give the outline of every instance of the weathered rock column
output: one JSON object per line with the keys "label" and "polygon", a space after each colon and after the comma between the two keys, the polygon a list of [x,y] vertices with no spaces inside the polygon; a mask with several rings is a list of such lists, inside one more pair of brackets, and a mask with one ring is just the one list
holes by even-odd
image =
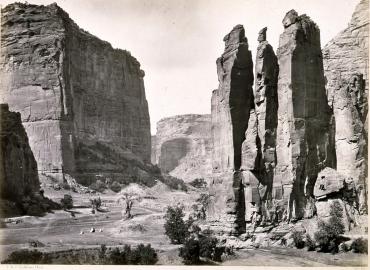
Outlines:
{"label": "weathered rock column", "polygon": [[278,94],[278,100],[279,106],[278,110],[277,145],[276,149],[277,159],[276,173],[274,179],[274,185],[282,185],[284,198],[288,203],[288,218],[302,218],[307,195],[311,196],[318,172],[326,166],[335,167],[335,152],[331,134],[330,123],[332,119],[332,114],[327,102],[323,69],[323,63],[320,42],[320,34],[318,26],[306,15],[298,16],[296,11],[290,10],[283,19],[284,31],[280,38],[279,47],[277,53],[279,65]]}
{"label": "weathered rock column", "polygon": [[242,176],[240,170],[242,159],[242,144],[245,138],[245,133],[248,124],[250,111],[253,106],[253,65],[251,53],[248,48],[248,44],[243,26],[237,25],[233,29],[224,39],[225,43],[225,50],[221,57],[217,59],[217,70],[219,82],[219,88],[212,93],[212,125],[213,149],[212,158],[213,180],[210,186],[210,193],[212,201],[209,211],[209,219],[213,225],[213,229],[233,233],[243,232],[245,230],[244,211],[244,196],[242,182]]}
{"label": "weathered rock column", "polygon": [[245,140],[242,147],[242,169],[249,172],[243,173],[244,177],[246,204],[246,220],[250,220],[250,213],[249,208],[254,208],[251,203],[259,204],[272,198],[272,189],[274,170],[276,161],[275,155],[277,117],[278,102],[277,97],[278,62],[272,46],[266,40],[266,32],[267,28],[263,28],[259,33],[258,39],[259,43],[257,50],[255,69],[254,108],[252,109]]}

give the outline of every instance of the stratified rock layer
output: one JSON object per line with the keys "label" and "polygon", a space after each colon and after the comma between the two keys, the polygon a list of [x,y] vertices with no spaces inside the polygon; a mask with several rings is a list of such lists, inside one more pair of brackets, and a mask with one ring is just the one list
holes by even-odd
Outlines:
{"label": "stratified rock layer", "polygon": [[7,104],[0,104],[0,138],[1,142],[0,163],[0,197],[3,199],[15,202],[20,202],[25,197],[30,195],[35,192],[39,191],[40,185],[37,169],[37,164],[28,142],[28,138],[25,130],[22,125],[20,113],[14,112],[10,112]]}
{"label": "stratified rock layer", "polygon": [[[323,51],[325,76],[327,83],[326,87],[328,95],[328,101],[334,112],[336,132],[335,133],[335,141],[337,160],[337,171],[347,177],[352,177],[356,184],[358,189],[367,189],[367,148],[368,106],[369,76],[368,72],[369,66],[369,0],[363,0],[357,6],[348,27],[340,33],[324,47]],[[366,202],[366,198],[362,199]]]}
{"label": "stratified rock layer", "polygon": [[326,167],[335,167],[335,154],[333,138],[333,133],[331,129],[332,114],[327,102],[321,49],[319,28],[307,15],[299,15],[292,9],[286,15],[283,21],[284,31],[281,35],[277,54],[279,65],[278,94],[278,111],[277,144],[276,150],[277,160],[276,173],[274,177],[274,187],[281,188],[284,199],[288,201],[288,218],[298,218],[303,217],[306,198],[312,196],[313,188],[319,171]]}
{"label": "stratified rock layer", "polygon": [[191,114],[187,115],[179,115],[162,119],[157,124],[157,131],[156,135],[152,137],[152,163],[157,164],[161,171],[175,177],[183,180],[187,182],[192,181],[197,178],[202,178],[208,181],[210,179],[212,170],[211,165],[212,138],[211,135],[211,115],[204,115]]}
{"label": "stratified rock layer", "polygon": [[242,144],[245,139],[245,134],[248,124],[250,111],[253,107],[253,65],[251,53],[248,48],[248,44],[243,26],[237,25],[233,29],[224,39],[225,43],[225,50],[221,57],[217,59],[217,69],[219,84],[219,88],[212,93],[212,132],[213,142],[212,165],[214,175],[210,189],[210,193],[212,200],[211,206],[209,210],[209,220],[214,223],[214,229],[217,229],[218,224],[222,223],[222,230],[232,233],[242,232],[245,228],[244,215],[244,198],[242,182],[243,177],[240,171],[242,163]]}
{"label": "stratified rock layer", "polygon": [[7,6],[2,10],[0,72],[0,80],[1,102],[7,102],[12,110],[21,112],[23,123],[29,136],[30,144],[38,164],[38,169],[40,173],[62,178],[64,174],[70,174],[81,183],[90,184],[98,175],[112,178],[121,182],[130,180],[132,176],[147,175],[150,170],[146,164],[150,162],[150,122],[143,80],[144,73],[140,68],[139,62],[126,51],[112,48],[110,44],[99,39],[78,27],[58,5],[39,6],[16,3]]}

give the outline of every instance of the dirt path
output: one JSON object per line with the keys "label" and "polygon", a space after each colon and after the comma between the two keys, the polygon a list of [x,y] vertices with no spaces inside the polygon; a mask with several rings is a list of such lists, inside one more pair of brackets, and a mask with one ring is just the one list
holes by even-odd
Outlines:
{"label": "dirt path", "polygon": [[313,267],[328,266],[328,264],[319,263],[308,259],[279,254],[274,254],[267,250],[259,249],[254,250],[246,250],[237,253],[240,258],[224,262],[222,265],[237,266],[237,265],[260,266],[285,266],[289,267],[308,266]]}

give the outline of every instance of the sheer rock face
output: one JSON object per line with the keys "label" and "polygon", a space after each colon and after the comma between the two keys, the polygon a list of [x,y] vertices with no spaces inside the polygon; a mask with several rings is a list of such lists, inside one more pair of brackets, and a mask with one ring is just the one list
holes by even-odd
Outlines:
{"label": "sheer rock face", "polygon": [[248,44],[243,26],[238,25],[224,38],[225,44],[225,50],[221,57],[217,59],[217,69],[219,84],[219,88],[212,93],[212,126],[213,148],[212,158],[213,178],[210,188],[210,194],[213,201],[209,210],[209,219],[214,222],[214,229],[218,230],[217,225],[224,224],[219,228],[233,234],[245,230],[244,215],[244,197],[242,184],[243,180],[242,174],[240,171],[242,160],[242,144],[245,139],[245,134],[248,124],[250,111],[253,107],[253,65],[251,53],[248,48]]}
{"label": "sheer rock face", "polygon": [[112,48],[110,44],[99,39],[78,27],[58,5],[39,6],[16,3],[6,6],[2,11],[0,68],[0,80],[1,102],[7,102],[12,110],[20,112],[22,116],[22,121],[29,136],[30,145],[38,164],[39,173],[46,174],[62,178],[65,173],[70,174],[82,183],[87,184],[94,179],[96,175],[107,175],[121,182],[143,170],[148,170],[145,163],[150,161],[150,127],[149,116],[143,81],[144,72],[140,68],[139,62],[126,51]]}
{"label": "sheer rock face", "polygon": [[1,126],[0,131],[1,146],[0,169],[0,199],[3,199],[15,202],[20,202],[25,197],[40,190],[40,184],[37,169],[37,164],[28,142],[28,138],[21,121],[21,116],[18,112],[10,112],[7,104],[0,104],[0,122]]}
{"label": "sheer rock face", "polygon": [[326,88],[328,95],[328,103],[333,108],[335,120],[335,141],[337,160],[337,171],[347,177],[352,177],[359,189],[366,188],[367,178],[367,148],[368,106],[369,76],[368,72],[369,46],[369,0],[363,0],[358,5],[347,28],[340,33],[324,47],[323,51],[325,76],[327,83]]}
{"label": "sheer rock face", "polygon": [[313,188],[319,171],[326,167],[335,167],[335,154],[333,132],[331,128],[332,114],[327,102],[321,50],[319,28],[307,15],[299,15],[293,10],[288,12],[283,21],[285,29],[280,37],[279,48],[277,53],[279,65],[278,94],[278,105],[277,147],[276,145],[277,163],[276,172],[274,178],[274,186],[282,189],[284,199],[288,201],[288,217],[303,217],[303,210],[305,206],[306,196],[312,196]]}
{"label": "sheer rock face", "polygon": [[[254,107],[251,111],[248,126],[242,148],[242,169],[246,171],[250,171],[245,178],[246,206],[247,210],[252,202],[258,205],[263,201],[272,198],[272,190],[274,170],[276,164],[275,155],[276,139],[277,117],[278,104],[277,93],[278,67],[277,58],[272,47],[266,40],[266,32],[267,28],[263,28],[260,32],[258,38],[259,44],[258,46],[255,67]],[[259,197],[252,196],[258,192]],[[257,179],[257,187],[255,184]],[[246,217],[249,220],[248,214]],[[251,177],[256,179],[250,179]]]}
{"label": "sheer rock face", "polygon": [[211,176],[211,153],[212,149],[211,126],[211,115],[206,115],[190,114],[188,115],[179,115],[162,119],[157,124],[157,132],[152,141],[152,163],[158,165],[163,173],[168,173],[177,178],[182,179],[187,182],[192,181],[197,178],[202,178],[208,181]]}

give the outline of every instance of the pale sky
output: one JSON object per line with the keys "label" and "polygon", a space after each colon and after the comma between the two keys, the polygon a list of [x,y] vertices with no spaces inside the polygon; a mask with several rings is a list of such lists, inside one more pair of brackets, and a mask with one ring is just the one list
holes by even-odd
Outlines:
{"label": "pale sky", "polygon": [[[258,31],[264,27],[268,26],[267,39],[276,51],[279,35],[283,32],[282,19],[287,11],[294,9],[300,14],[307,14],[319,25],[321,32],[321,41],[322,47],[339,32],[347,26],[355,7],[359,0],[27,0],[33,4],[49,4],[55,2],[66,11],[79,26],[100,38],[111,43],[113,47],[128,50],[141,63],[141,67],[145,72],[144,80],[151,121],[151,131],[154,135],[156,131],[156,122],[162,118],[179,114],[198,113],[210,113],[210,102],[212,90],[218,87],[215,59],[222,54],[224,48],[223,37],[237,24],[244,25],[250,48],[255,59]],[[0,0],[3,6],[15,1],[5,0]]]}

